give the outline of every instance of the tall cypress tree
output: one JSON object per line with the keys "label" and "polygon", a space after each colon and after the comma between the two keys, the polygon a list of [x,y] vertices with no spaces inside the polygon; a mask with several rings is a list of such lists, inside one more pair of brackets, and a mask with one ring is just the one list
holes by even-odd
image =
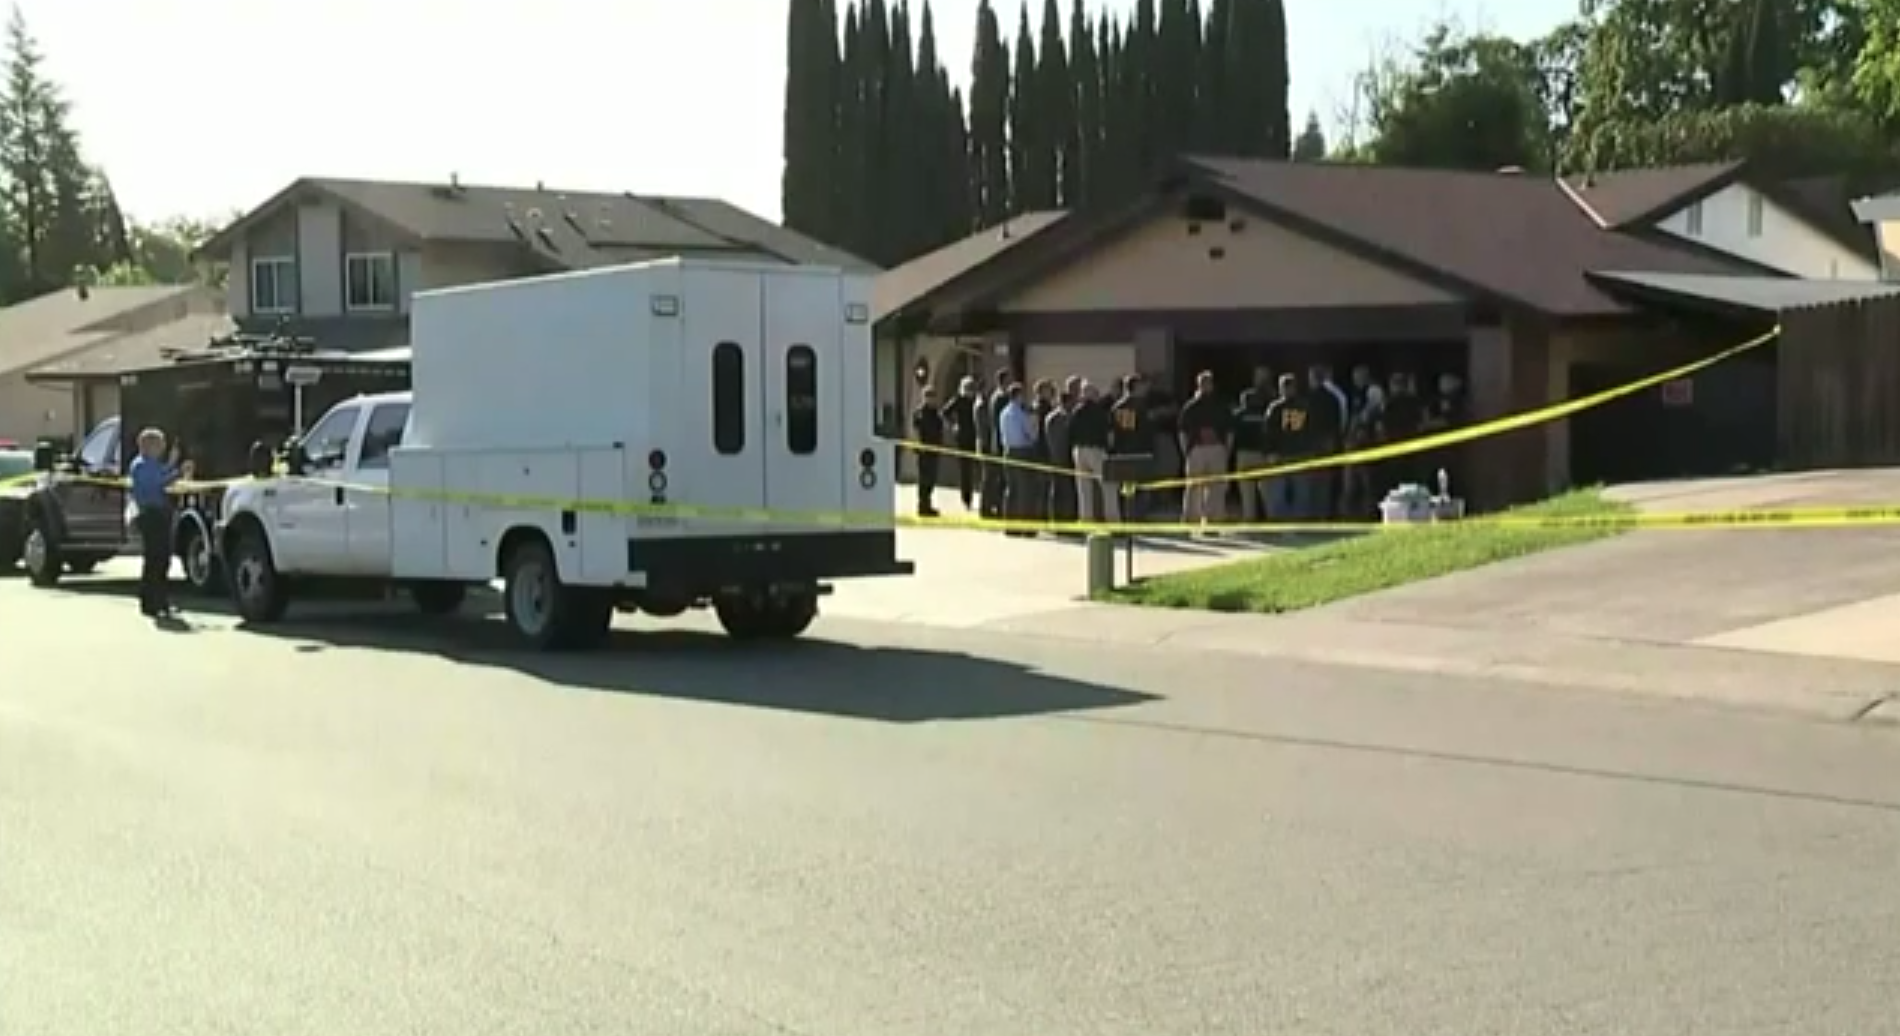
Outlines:
{"label": "tall cypress tree", "polygon": [[1206,15],[1201,62],[1197,72],[1198,105],[1202,116],[1200,124],[1200,145],[1213,152],[1227,154],[1233,153],[1235,117],[1229,99],[1227,35],[1233,0],[1211,0]]}
{"label": "tall cypress tree", "polygon": [[1261,87],[1263,94],[1265,144],[1261,153],[1266,157],[1281,159],[1289,157],[1293,140],[1289,107],[1290,64],[1288,54],[1287,19],[1283,0],[1260,0],[1264,7],[1261,47]]}
{"label": "tall cypress tree", "polygon": [[[1091,24],[1084,0],[1072,0],[1069,33],[1071,44],[1070,64],[1074,87],[1076,161],[1073,167],[1073,183],[1065,183],[1063,205],[1072,208],[1091,204],[1099,197],[1104,138],[1101,72],[1096,50],[1096,28]],[[1065,178],[1071,169],[1065,165]]]}
{"label": "tall cypress tree", "polygon": [[1010,214],[1017,214],[1042,205],[1052,188],[1046,161],[1046,140],[1036,101],[1035,64],[1036,57],[1027,4],[1020,8],[1008,109],[1008,124],[1011,185]]}
{"label": "tall cypress tree", "polygon": [[888,52],[884,73],[884,151],[879,177],[892,187],[882,195],[881,223],[888,229],[880,262],[891,267],[924,250],[930,234],[925,227],[930,213],[915,201],[914,196],[923,165],[921,122],[925,115],[915,95],[912,44],[908,7],[904,0],[898,0],[890,15]]}
{"label": "tall cypress tree", "polygon": [[1048,208],[1073,205],[1081,192],[1080,171],[1080,133],[1077,121],[1077,102],[1069,57],[1063,36],[1062,14],[1057,0],[1044,0],[1036,73],[1036,99],[1039,121],[1043,129],[1047,183],[1046,195],[1038,200],[1039,207]]}
{"label": "tall cypress tree", "polygon": [[1010,215],[1010,172],[1008,132],[1010,81],[1009,56],[991,0],[981,0],[977,14],[977,24],[972,59],[969,130],[972,181],[976,184],[977,217],[981,226],[994,226]]}
{"label": "tall cypress tree", "polygon": [[781,218],[787,227],[825,239],[826,228],[822,214],[822,150],[829,146],[823,127],[814,124],[822,102],[817,89],[815,33],[819,30],[819,0],[790,0],[788,7],[786,84],[784,95],[781,192]]}
{"label": "tall cypress tree", "polygon": [[839,204],[836,210],[837,244],[851,252],[869,258],[867,229],[871,221],[865,202],[868,136],[868,100],[864,87],[863,28],[858,7],[852,3],[845,12],[840,73],[840,97],[837,133],[836,198]]}

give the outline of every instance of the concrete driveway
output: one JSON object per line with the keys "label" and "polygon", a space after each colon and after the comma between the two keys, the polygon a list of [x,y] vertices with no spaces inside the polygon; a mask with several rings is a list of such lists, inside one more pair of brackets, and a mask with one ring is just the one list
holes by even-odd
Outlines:
{"label": "concrete driveway", "polygon": [[[1324,612],[1358,621],[1512,631],[1633,643],[1692,645],[1900,662],[1900,528],[1869,528],[1645,532],[1498,565],[1343,603]],[[1660,483],[1614,489],[1610,493],[1652,513],[1900,502],[1900,470],[1813,473]]]}

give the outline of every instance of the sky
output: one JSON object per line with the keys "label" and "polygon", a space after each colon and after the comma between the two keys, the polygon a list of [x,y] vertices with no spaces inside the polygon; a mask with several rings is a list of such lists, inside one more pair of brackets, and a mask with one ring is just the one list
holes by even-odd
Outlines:
{"label": "sky", "polygon": [[[470,182],[722,197],[769,218],[778,217],[784,48],[785,0],[489,0],[474,4],[415,0],[19,0],[53,78],[64,87],[90,158],[108,172],[124,210],[145,221],[176,215],[213,218],[254,206],[301,176]],[[1354,75],[1375,56],[1414,38],[1438,17],[1521,37],[1541,33],[1575,11],[1575,0],[1288,0],[1292,106],[1296,127],[1311,109],[1330,125],[1347,109]],[[932,0],[941,50],[953,76],[966,81],[977,0]],[[1021,0],[994,0],[1011,38]],[[1134,0],[1091,0],[1091,8],[1128,9]]]}

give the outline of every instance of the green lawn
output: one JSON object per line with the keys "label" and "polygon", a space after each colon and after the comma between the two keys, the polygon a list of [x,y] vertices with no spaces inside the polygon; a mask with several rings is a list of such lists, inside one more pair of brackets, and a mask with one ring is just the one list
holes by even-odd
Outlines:
{"label": "green lawn", "polygon": [[[1115,592],[1108,600],[1138,605],[1230,612],[1283,613],[1318,606],[1358,595],[1438,577],[1508,559],[1606,538],[1623,531],[1614,527],[1538,527],[1489,525],[1480,520],[1370,532],[1318,546],[1279,552],[1254,559],[1144,580]],[[1596,488],[1576,491],[1509,512],[1523,517],[1610,515],[1629,513],[1629,506],[1604,499]]]}

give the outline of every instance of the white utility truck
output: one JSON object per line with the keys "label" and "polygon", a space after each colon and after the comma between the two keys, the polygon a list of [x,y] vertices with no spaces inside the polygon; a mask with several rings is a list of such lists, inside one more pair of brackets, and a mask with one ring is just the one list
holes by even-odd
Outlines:
{"label": "white utility truck", "polygon": [[[247,622],[277,621],[298,587],[348,581],[406,588],[426,612],[454,611],[469,587],[503,580],[507,620],[523,640],[542,649],[585,648],[602,641],[616,608],[668,617],[709,605],[731,636],[791,638],[808,628],[831,578],[912,573],[897,557],[894,526],[864,516],[890,513],[894,450],[874,437],[869,279],[825,268],[670,260],[420,293],[412,307],[413,392],[358,397],[331,408],[288,452],[288,475],[237,485],[226,496],[217,536],[236,606]],[[699,507],[702,516],[669,512],[678,505]]]}

